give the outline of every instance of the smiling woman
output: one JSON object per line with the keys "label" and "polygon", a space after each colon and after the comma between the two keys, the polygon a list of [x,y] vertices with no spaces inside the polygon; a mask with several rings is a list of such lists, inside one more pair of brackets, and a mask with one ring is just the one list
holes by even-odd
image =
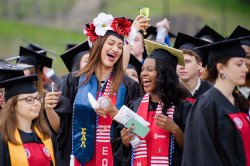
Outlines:
{"label": "smiling woman", "polygon": [[20,165],[28,166],[37,165],[37,161],[38,162],[43,165],[47,166],[56,165],[55,161],[56,147],[56,142],[52,141],[52,136],[49,130],[49,128],[43,116],[43,112],[41,110],[43,99],[38,93],[34,83],[37,79],[37,75],[31,75],[29,76],[22,76],[9,79],[0,82],[0,88],[5,87],[5,92],[4,97],[6,102],[3,107],[0,113],[0,165],[11,166],[11,165],[15,166]]}
{"label": "smiling woman", "polygon": [[[105,163],[108,165],[114,165],[114,163],[110,141],[112,118],[109,114],[102,109],[93,109],[88,100],[88,93],[91,93],[97,99],[102,96],[107,96],[111,98],[112,104],[119,109],[122,105],[126,105],[140,95],[140,87],[136,82],[124,75],[123,62],[123,51],[125,43],[133,44],[134,35],[140,27],[147,27],[146,25],[140,26],[146,18],[138,17],[137,16],[136,23],[133,23],[124,17],[114,18],[110,15],[101,12],[93,21],[93,23],[88,24],[84,30],[85,35],[87,36],[90,47],[89,59],[85,67],[75,74],[76,73],[71,73],[67,78],[66,82],[62,90],[62,95],[70,100],[70,104],[71,110],[64,110],[56,113],[60,116],[60,120],[58,123],[60,127],[58,137],[59,148],[61,151],[60,161],[59,165],[69,165],[69,161],[73,165],[86,165],[91,166],[100,165],[100,163]],[[102,116],[107,113],[106,119]]]}

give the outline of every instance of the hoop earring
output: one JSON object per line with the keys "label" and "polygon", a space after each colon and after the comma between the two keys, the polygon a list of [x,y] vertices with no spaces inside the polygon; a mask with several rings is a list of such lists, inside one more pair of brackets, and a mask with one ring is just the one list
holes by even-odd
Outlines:
{"label": "hoop earring", "polygon": [[220,73],[220,78],[223,80],[226,78],[224,74],[222,73]]}

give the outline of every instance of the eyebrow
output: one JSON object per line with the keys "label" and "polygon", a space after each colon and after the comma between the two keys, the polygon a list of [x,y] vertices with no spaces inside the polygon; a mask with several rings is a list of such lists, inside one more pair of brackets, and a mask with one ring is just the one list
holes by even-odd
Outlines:
{"label": "eyebrow", "polygon": [[116,43],[121,44],[123,44],[123,42],[118,42],[113,39],[107,39],[109,40]]}

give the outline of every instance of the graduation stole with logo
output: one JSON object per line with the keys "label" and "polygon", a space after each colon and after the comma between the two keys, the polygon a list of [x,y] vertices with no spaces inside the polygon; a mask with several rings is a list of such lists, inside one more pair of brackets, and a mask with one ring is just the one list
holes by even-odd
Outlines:
{"label": "graduation stole with logo", "polygon": [[[24,148],[22,142],[18,129],[16,129],[15,132],[15,137],[19,143],[22,143],[18,145],[13,144],[9,142],[8,143],[9,152],[11,163],[12,166],[17,166],[21,165],[23,166],[27,166],[29,165],[28,162]],[[52,159],[53,165],[55,166],[55,162],[53,146],[51,138],[47,139],[46,140],[42,139],[42,135],[39,130],[35,127],[35,132],[39,138],[40,138],[43,143],[47,148]]]}
{"label": "graduation stole with logo", "polygon": [[241,136],[243,143],[245,154],[246,161],[246,165],[250,165],[250,140],[249,142],[250,134],[250,122],[249,117],[246,113],[240,112],[236,113],[228,114],[228,115],[235,125],[241,135]]}
{"label": "graduation stole with logo", "polygon": [[[98,165],[103,162],[106,164],[107,160],[109,165],[113,163],[112,151],[110,143],[110,133],[112,120],[109,115],[106,116],[107,118],[102,117],[97,115],[88,100],[88,96],[87,95],[89,91],[93,96],[97,96],[98,92],[98,81],[95,75],[92,76],[89,82],[81,86],[80,86],[85,77],[85,74],[79,78],[79,87],[76,96],[74,104],[72,123],[72,150],[73,154],[80,163],[88,165],[88,163],[93,163],[95,166],[98,161]],[[116,96],[112,97],[112,103],[115,104],[118,109],[123,105],[126,93],[126,89],[123,82],[120,87]]]}
{"label": "graduation stole with logo", "polygon": [[[169,162],[169,149],[170,137],[170,133],[158,127],[154,121],[154,111],[148,111],[149,107],[149,95],[150,94],[146,93],[142,100],[137,113],[144,118],[144,120],[151,122],[150,127],[150,131],[148,135],[144,138],[141,138],[141,145],[134,149],[133,152],[132,156],[134,157],[133,165],[135,166],[139,165],[143,166],[144,165],[159,164],[163,164],[167,165]],[[162,112],[162,105],[160,102],[157,107],[156,112],[157,113],[161,114]]]}

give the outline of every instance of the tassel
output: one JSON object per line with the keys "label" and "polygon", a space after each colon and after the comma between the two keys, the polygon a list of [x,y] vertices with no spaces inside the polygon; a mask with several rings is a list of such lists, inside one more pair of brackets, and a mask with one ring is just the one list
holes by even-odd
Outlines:
{"label": "tassel", "polygon": [[72,153],[70,156],[70,166],[74,166],[74,155]]}

